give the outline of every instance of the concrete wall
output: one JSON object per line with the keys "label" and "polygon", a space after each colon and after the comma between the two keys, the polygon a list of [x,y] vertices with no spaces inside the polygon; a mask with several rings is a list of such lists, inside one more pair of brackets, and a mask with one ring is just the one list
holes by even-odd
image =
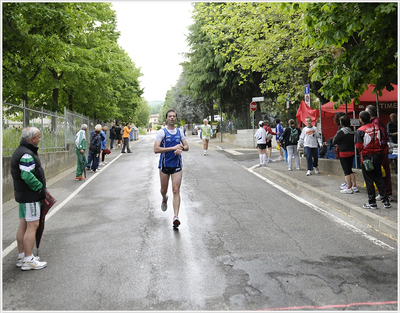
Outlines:
{"label": "concrete wall", "polygon": [[[257,146],[256,141],[254,137],[256,130],[249,129],[246,129],[242,130],[237,130],[237,135],[235,134],[222,133],[222,141],[226,143],[230,143],[244,148],[256,148]],[[277,143],[276,142],[275,136],[273,136],[272,143],[272,147],[276,147]],[[217,132],[217,137],[216,135],[217,140],[221,140],[221,134]]]}
{"label": "concrete wall", "polygon": [[[64,151],[55,152],[41,153],[39,155],[45,174],[47,180],[76,165],[77,162],[77,158],[75,153],[74,144],[71,144],[67,146],[68,150]],[[3,184],[2,199],[3,203],[10,200],[14,197],[13,182],[11,174],[11,167],[10,163],[11,159],[11,156],[4,156],[2,165],[3,175],[2,186]]]}

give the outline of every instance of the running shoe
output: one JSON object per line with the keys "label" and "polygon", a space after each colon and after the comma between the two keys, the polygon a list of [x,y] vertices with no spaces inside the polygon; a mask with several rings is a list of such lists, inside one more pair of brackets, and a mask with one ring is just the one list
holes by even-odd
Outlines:
{"label": "running shoe", "polygon": [[384,208],[387,209],[391,208],[392,206],[390,202],[389,201],[389,200],[384,203]]}
{"label": "running shoe", "polygon": [[309,170],[307,170],[306,175],[306,176],[310,176],[311,175],[311,171]]}
{"label": "running shoe", "polygon": [[346,182],[342,184],[341,184],[339,188],[341,190],[348,188],[347,187],[347,182]]}
{"label": "running shoe", "polygon": [[370,204],[371,203],[367,203],[363,205],[363,208],[366,209],[378,209],[377,205],[376,203]]}
{"label": "running shoe", "polygon": [[350,189],[346,188],[346,189],[344,189],[340,190],[340,193],[345,194],[353,194],[354,193],[351,187]]}
{"label": "running shoe", "polygon": [[381,198],[380,194],[378,194],[375,199],[379,201],[381,200]]}
{"label": "running shoe", "polygon": [[173,227],[175,228],[179,227],[180,223],[178,216],[174,216],[173,223]]}
{"label": "running shoe", "polygon": [[354,193],[359,193],[359,188],[358,190],[357,186],[351,188]]}
{"label": "running shoe", "polygon": [[161,207],[162,211],[166,211],[167,210],[167,206],[168,198],[167,196],[166,200],[162,200]]}
{"label": "running shoe", "polygon": [[318,167],[315,167],[314,170],[316,174],[319,174],[320,173]]}
{"label": "running shoe", "polygon": [[[23,264],[24,260],[24,258],[22,257],[18,257],[18,259],[16,265],[16,266],[21,268]],[[38,261],[40,261],[40,257],[38,256],[35,257],[34,255],[34,259]]]}
{"label": "running shoe", "polygon": [[42,262],[38,261],[35,257],[31,257],[33,258],[28,262],[26,262],[24,261],[22,266],[21,269],[22,270],[24,271],[29,270],[37,270],[45,268],[47,266],[47,262]]}

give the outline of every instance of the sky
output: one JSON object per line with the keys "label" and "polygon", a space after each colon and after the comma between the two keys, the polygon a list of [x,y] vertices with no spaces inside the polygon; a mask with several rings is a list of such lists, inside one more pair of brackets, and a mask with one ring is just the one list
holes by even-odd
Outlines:
{"label": "sky", "polygon": [[177,84],[176,83],[182,71],[182,67],[179,64],[185,60],[181,53],[190,52],[186,40],[188,33],[188,27],[192,24],[191,13],[192,7],[190,1],[111,1],[113,10],[117,11],[117,30],[121,33],[118,43],[128,54],[137,67],[141,69],[143,76],[139,78],[141,88],[145,88],[143,96],[148,102],[153,101],[164,101],[167,91]]}

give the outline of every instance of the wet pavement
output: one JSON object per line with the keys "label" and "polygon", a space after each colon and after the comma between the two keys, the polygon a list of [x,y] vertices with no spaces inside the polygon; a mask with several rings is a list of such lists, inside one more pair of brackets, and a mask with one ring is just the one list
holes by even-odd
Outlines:
{"label": "wet pavement", "polygon": [[[277,156],[279,155],[277,150],[273,148],[272,163],[267,163],[266,167],[258,168],[258,153],[257,149],[245,148],[222,142],[220,138],[210,140],[209,149],[214,149],[229,152],[232,158],[239,160],[246,158],[248,159],[250,155],[254,155],[254,171],[269,179],[279,181],[284,184],[311,196],[320,201],[336,209],[349,216],[353,217],[375,229],[393,238],[398,238],[398,215],[397,190],[393,190],[394,200],[390,209],[384,209],[382,201],[377,201],[378,206],[378,210],[371,210],[363,209],[362,205],[367,202],[367,193],[362,175],[361,170],[355,169],[357,185],[360,193],[348,194],[344,194],[340,193],[339,187],[344,181],[343,173],[328,173],[321,169],[319,175],[313,172],[311,176],[306,176],[306,161],[304,157],[301,157],[301,169],[289,171],[285,161],[276,161]],[[397,181],[397,175],[392,173],[392,181]],[[197,145],[202,145],[200,140],[196,141]]]}

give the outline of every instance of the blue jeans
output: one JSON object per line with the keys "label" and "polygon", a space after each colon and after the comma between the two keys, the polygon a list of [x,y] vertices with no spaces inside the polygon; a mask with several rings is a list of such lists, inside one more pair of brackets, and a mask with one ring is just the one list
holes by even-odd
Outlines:
{"label": "blue jeans", "polygon": [[115,139],[110,139],[110,150],[112,150],[114,146],[114,143]]}
{"label": "blue jeans", "polygon": [[318,148],[303,147],[306,154],[307,168],[307,170],[313,170],[313,168],[318,167]]}
{"label": "blue jeans", "polygon": [[88,157],[86,166],[88,170],[89,169],[90,169],[92,161],[93,161],[93,152],[89,150],[88,151]]}

